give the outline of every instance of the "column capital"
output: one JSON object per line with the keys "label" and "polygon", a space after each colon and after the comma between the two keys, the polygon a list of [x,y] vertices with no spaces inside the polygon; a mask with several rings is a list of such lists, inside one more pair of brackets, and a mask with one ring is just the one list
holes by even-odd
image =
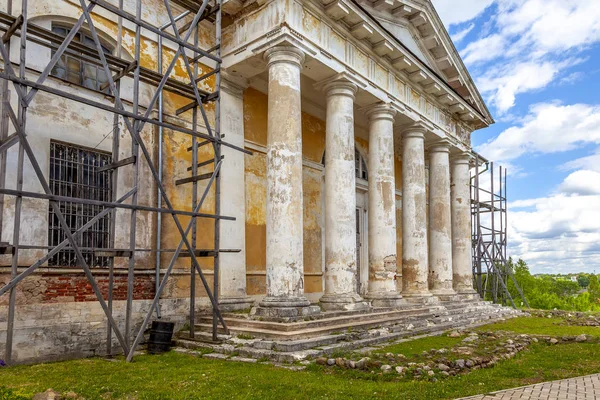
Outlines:
{"label": "column capital", "polygon": [[441,139],[430,144],[430,145],[427,150],[430,154],[435,153],[449,153],[450,151],[451,143],[447,138],[443,138]]}
{"label": "column capital", "polygon": [[304,52],[296,47],[290,46],[276,46],[266,50],[264,54],[264,58],[267,62],[268,66],[270,66],[276,63],[285,63],[297,65],[301,69],[305,58]]}
{"label": "column capital", "polygon": [[370,122],[371,121],[383,119],[388,120],[393,122],[396,111],[391,104],[387,103],[379,103],[374,105],[363,108],[364,111]]}
{"label": "column capital", "polygon": [[413,138],[424,138],[425,133],[433,129],[429,124],[419,121],[412,124],[404,126],[402,129],[402,139]]}
{"label": "column capital", "polygon": [[339,79],[330,82],[323,85],[323,89],[328,97],[331,96],[346,96],[350,97],[354,100],[356,93],[358,89],[357,85],[350,81],[345,79]]}
{"label": "column capital", "polygon": [[248,83],[247,79],[234,76],[229,73],[225,71],[222,71],[221,76],[221,90],[235,97],[242,98],[244,90],[248,87]]}
{"label": "column capital", "polygon": [[461,153],[454,154],[451,158],[451,162],[454,164],[463,164],[470,165],[471,160],[474,158],[472,154],[468,152],[459,152]]}

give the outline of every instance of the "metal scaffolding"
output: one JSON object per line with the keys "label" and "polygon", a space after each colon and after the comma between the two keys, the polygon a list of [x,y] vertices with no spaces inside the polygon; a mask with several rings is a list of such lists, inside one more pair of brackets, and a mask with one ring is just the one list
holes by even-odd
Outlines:
{"label": "metal scaffolding", "polygon": [[[507,170],[499,165],[497,179],[494,173],[494,163],[487,161],[482,162],[479,155],[475,156],[474,174],[471,179],[472,251],[474,285],[480,296],[484,299],[491,299],[494,303],[509,304],[516,308],[515,302],[508,289],[510,279],[525,305],[529,307],[521,289],[516,280],[508,263],[507,246],[507,228],[508,224],[507,203]],[[485,168],[479,169],[484,162]]]}
{"label": "metal scaffolding", "polygon": [[[77,266],[82,268],[107,319],[107,352],[111,354],[113,333],[129,362],[132,358],[154,313],[160,318],[159,300],[178,258],[190,257],[191,288],[189,317],[191,332],[193,336],[195,300],[195,274],[199,276],[212,306],[214,340],[219,323],[227,333],[227,327],[219,310],[219,252],[240,252],[236,249],[221,249],[219,241],[220,222],[236,219],[220,214],[220,171],[223,161],[221,145],[249,154],[251,153],[222,140],[220,114],[221,45],[221,0],[164,0],[164,10],[169,20],[164,26],[155,26],[143,20],[143,0],[131,0],[135,5],[135,15],[125,11],[123,0],[119,0],[117,6],[106,0],[79,0],[82,11],[77,21],[64,36],[28,21],[27,0],[21,0],[21,9],[13,9],[12,0],[8,0],[6,12],[0,11],[0,54],[3,66],[0,76],[0,89],[2,93],[2,118],[0,126],[0,197],[13,196],[15,200],[15,216],[12,242],[0,244],[4,253],[12,253],[11,280],[0,289],[0,295],[9,294],[9,308],[7,328],[6,361],[11,364],[14,323],[16,308],[16,286],[61,251],[68,250],[75,256]],[[97,169],[98,173],[111,172],[111,200],[75,197],[53,192],[30,145],[31,135],[27,135],[27,110],[36,95],[40,91],[113,113],[112,162]],[[192,165],[187,170],[191,175],[177,180],[174,185],[192,185],[191,210],[175,209],[163,183],[163,129],[191,136]],[[112,106],[50,85],[46,82],[63,54],[97,66],[108,79],[101,89],[111,96]],[[47,199],[65,235],[64,240],[48,246],[26,246],[19,244],[23,198]],[[136,256],[141,252],[152,252],[156,257],[156,289],[152,304],[136,334],[132,325],[132,310]],[[127,301],[124,327],[120,327],[113,314],[114,260],[117,256],[127,258]],[[116,55],[104,53],[91,13],[95,7],[111,14],[118,22]],[[141,211],[155,213],[158,228],[156,248],[136,248],[136,213]],[[176,111],[176,115],[192,110],[191,128],[166,122],[163,117],[163,92],[173,93],[189,100],[189,104]],[[52,49],[52,58],[34,82],[26,77],[28,43],[34,43]],[[103,297],[84,251],[97,250],[109,258],[108,297]],[[138,204],[139,168],[141,163],[146,163],[156,185],[158,202],[155,208]],[[93,249],[82,246],[82,234],[106,217],[110,218],[109,248]],[[60,205],[65,202],[89,206],[98,212],[75,230],[69,226]],[[158,40],[158,67],[156,72],[141,65],[142,30],[155,34]],[[214,247],[210,249],[196,249],[197,218],[214,219]],[[161,232],[162,214],[170,214],[180,236],[179,245],[174,249],[161,249]],[[117,223],[117,209],[130,210],[129,247],[115,249],[115,227]],[[124,60],[121,51],[125,21],[136,29],[133,61]],[[29,161],[43,189],[43,193],[23,191],[24,159]],[[148,145],[140,134],[146,124],[158,126],[158,161],[154,163]],[[47,254],[19,273],[19,249],[47,249]],[[132,185],[123,196],[117,197],[117,179],[120,167],[131,165],[134,171]],[[213,258],[214,284],[210,286],[197,260],[201,257]],[[131,139],[131,157],[119,159],[122,125]],[[132,80],[132,103],[125,105],[120,96],[121,80],[126,77]],[[6,162],[7,150],[18,145],[17,171],[7,171]],[[199,46],[199,33],[207,27],[214,40],[213,48],[204,49]],[[199,212],[213,186],[215,195],[214,213]],[[177,47],[171,62],[163,66],[163,41]],[[183,60],[187,76],[185,80],[171,78],[171,74],[178,60]],[[10,62],[10,37],[19,37],[19,60]],[[140,104],[140,83],[154,91],[147,107]],[[199,83],[214,75],[216,83],[212,92],[199,89]],[[14,173],[18,179],[16,189],[6,188],[5,181],[6,172]],[[213,156],[206,160],[199,160],[198,148],[211,145]],[[94,44],[73,40],[83,26]],[[170,261],[161,277],[160,254],[171,253]],[[212,101],[215,109],[215,122],[210,121],[205,106]],[[198,175],[198,167],[213,165],[213,172]],[[175,17],[172,4],[186,11]],[[17,95],[16,111],[10,101],[10,94]],[[192,217],[186,227],[182,226],[181,216]],[[206,187],[200,192],[197,184],[206,181]],[[158,118],[151,115],[157,110]]]}

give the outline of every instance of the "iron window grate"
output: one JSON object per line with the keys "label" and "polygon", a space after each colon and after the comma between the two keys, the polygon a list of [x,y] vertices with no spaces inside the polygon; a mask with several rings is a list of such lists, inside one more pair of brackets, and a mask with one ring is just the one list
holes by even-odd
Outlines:
{"label": "iron window grate", "polygon": [[[112,154],[56,141],[51,141],[50,148],[50,172],[49,183],[53,194],[62,196],[103,201],[112,201],[112,175],[110,171],[98,172],[97,169],[112,162]],[[91,267],[109,267],[110,257],[104,256],[96,256],[93,249],[110,248],[110,231],[111,219],[109,214],[99,220],[82,234],[78,242],[79,246],[83,248],[82,252],[85,260]],[[60,201],[59,206],[72,233],[80,228],[102,211],[105,207],[101,206]],[[65,233],[53,209],[49,206],[49,219],[48,240],[49,246],[56,246],[66,239]],[[79,266],[74,250],[65,249],[60,251],[48,261],[50,266]]]}

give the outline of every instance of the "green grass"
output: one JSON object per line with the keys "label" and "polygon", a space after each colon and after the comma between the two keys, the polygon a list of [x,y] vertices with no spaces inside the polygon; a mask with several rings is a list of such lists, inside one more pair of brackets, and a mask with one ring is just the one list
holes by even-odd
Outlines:
{"label": "green grass", "polygon": [[564,324],[564,319],[560,318],[530,317],[521,317],[507,320],[503,322],[483,326],[477,329],[481,331],[508,330],[518,333],[563,336],[574,336],[582,334],[587,334],[596,336],[600,336],[600,327],[586,326],[570,326]]}
{"label": "green grass", "polygon": [[[552,346],[539,342],[510,360],[500,362],[493,368],[474,371],[468,374],[442,379],[438,382],[401,380],[395,381],[396,377],[311,365],[306,371],[296,372],[267,365],[239,363],[204,359],[189,355],[172,352],[158,356],[144,355],[136,357],[135,362],[109,361],[100,358],[54,363],[0,368],[0,384],[27,396],[52,388],[60,392],[72,391],[88,399],[196,399],[200,398],[255,399],[449,399],[550,380],[600,372],[600,345],[593,343],[574,343]],[[499,329],[538,334],[569,335],[597,332],[600,328],[557,326],[548,318],[520,318],[480,328],[484,330]],[[409,355],[433,348],[448,347],[454,344],[446,339],[461,340],[447,337],[429,337],[389,346],[381,350]]]}

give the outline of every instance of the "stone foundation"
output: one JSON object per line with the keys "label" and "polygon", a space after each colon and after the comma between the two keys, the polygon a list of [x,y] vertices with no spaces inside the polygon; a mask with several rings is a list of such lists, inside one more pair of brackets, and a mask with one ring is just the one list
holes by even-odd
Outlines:
{"label": "stone foundation", "polygon": [[[16,309],[13,343],[13,362],[18,363],[42,362],[107,355],[107,319],[98,301],[87,301],[85,302],[71,302],[19,305]],[[187,318],[189,311],[189,299],[165,299],[160,302],[162,319],[176,323],[176,329],[181,327]],[[133,305],[133,317],[132,321],[133,335],[137,332],[147,312],[150,308],[152,300],[134,300]],[[0,306],[0,359],[5,359],[8,306]],[[113,303],[113,314],[121,330],[124,331],[125,307],[127,302],[118,300]],[[114,354],[121,354],[121,349],[114,333],[112,339]]]}

